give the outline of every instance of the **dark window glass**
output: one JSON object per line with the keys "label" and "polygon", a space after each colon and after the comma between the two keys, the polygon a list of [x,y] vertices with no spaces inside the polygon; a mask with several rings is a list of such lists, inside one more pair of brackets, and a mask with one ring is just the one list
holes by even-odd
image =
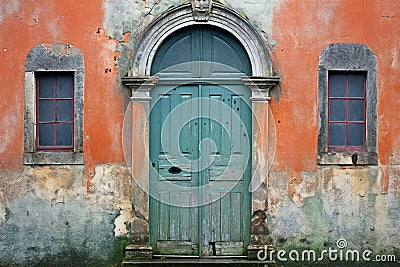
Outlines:
{"label": "dark window glass", "polygon": [[39,145],[42,146],[52,146],[54,143],[54,125],[52,124],[40,124],[39,127]]}
{"label": "dark window glass", "polygon": [[56,105],[57,114],[56,118],[58,122],[72,122],[72,102],[74,101],[70,100],[57,100]]}
{"label": "dark window glass", "polygon": [[364,144],[364,124],[349,124],[348,127],[348,145],[353,146],[363,146]]}
{"label": "dark window glass", "polygon": [[56,145],[61,146],[71,146],[72,144],[72,124],[57,124],[56,128]]}
{"label": "dark window glass", "polygon": [[54,89],[55,83],[53,75],[46,74],[42,74],[40,75],[39,92],[39,97],[42,98],[53,98],[54,96]]}
{"label": "dark window glass", "polygon": [[329,142],[328,147],[332,150],[343,150],[362,149],[365,144],[365,125],[366,121],[365,116],[366,101],[365,96],[365,88],[366,74],[362,72],[329,72],[329,99],[328,103],[329,107]]}
{"label": "dark window glass", "polygon": [[330,75],[330,89],[331,93],[330,96],[333,97],[345,97],[346,95],[346,75],[341,73],[334,73]]}
{"label": "dark window glass", "polygon": [[342,123],[344,124],[331,124],[330,127],[330,144],[334,146],[345,146],[346,144],[346,124]]}
{"label": "dark window glass", "polygon": [[73,76],[69,74],[58,74],[57,77],[57,87],[56,92],[57,98],[72,98],[73,94]]}
{"label": "dark window glass", "polygon": [[349,100],[348,103],[348,120],[351,121],[364,121],[365,116],[364,111],[364,107],[365,101],[363,100]]}
{"label": "dark window glass", "polygon": [[73,111],[74,101],[73,93],[74,89],[73,80],[74,76],[73,73],[65,72],[50,72],[46,73],[40,73],[36,74],[37,84],[37,141],[38,150],[49,150],[53,149],[62,150],[71,150],[73,147],[74,109]]}
{"label": "dark window glass", "polygon": [[362,73],[354,73],[350,75],[348,75],[348,93],[349,97],[356,97],[363,98],[364,96],[364,91],[365,75]]}
{"label": "dark window glass", "polygon": [[346,100],[331,100],[331,104],[330,109],[331,110],[330,115],[330,120],[333,121],[346,121]]}
{"label": "dark window glass", "polygon": [[54,101],[52,100],[39,100],[39,122],[53,122],[54,120]]}

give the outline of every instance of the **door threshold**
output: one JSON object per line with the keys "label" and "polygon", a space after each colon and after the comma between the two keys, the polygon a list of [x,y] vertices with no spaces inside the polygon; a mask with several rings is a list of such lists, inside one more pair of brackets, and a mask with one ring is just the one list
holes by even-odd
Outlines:
{"label": "door threshold", "polygon": [[153,255],[153,258],[190,258],[188,259],[193,258],[200,258],[199,256],[193,255]]}
{"label": "door threshold", "polygon": [[234,256],[236,255],[214,256],[205,256],[187,255],[153,255],[153,258],[168,258],[172,259],[173,258],[180,259],[184,258],[193,259],[246,259],[249,257],[240,255]]}
{"label": "door threshold", "polygon": [[202,256],[199,258],[206,259],[245,259],[249,258],[247,256],[237,255],[223,255],[219,256]]}

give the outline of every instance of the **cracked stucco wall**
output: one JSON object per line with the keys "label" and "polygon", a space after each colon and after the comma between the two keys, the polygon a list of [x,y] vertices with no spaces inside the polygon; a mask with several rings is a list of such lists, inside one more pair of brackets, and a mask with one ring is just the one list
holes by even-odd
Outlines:
{"label": "cracked stucco wall", "polygon": [[[129,59],[135,52],[135,46],[142,33],[151,22],[166,11],[189,1],[185,0],[153,0],[147,1],[116,0],[112,1],[104,1],[104,23],[103,27],[106,35],[117,42],[116,49],[119,54],[118,63],[120,77],[125,76],[128,71]],[[273,47],[274,41],[269,38],[272,32],[272,27],[273,11],[279,5],[279,0],[245,1],[233,0],[235,1],[216,1],[228,7],[233,9],[250,20],[253,25],[256,26],[269,45]]]}
{"label": "cracked stucco wall", "polygon": [[[399,243],[400,215],[400,205],[398,185],[398,178],[392,179],[389,193],[382,192],[381,183],[381,171],[376,165],[369,167],[353,167],[341,169],[334,167],[321,167],[318,172],[303,172],[299,174],[275,171],[271,173],[269,178],[268,211],[269,221],[272,234],[276,246],[287,250],[304,248],[313,249],[320,251],[329,247],[336,247],[336,241],[340,239],[346,239],[349,249],[369,249],[375,253],[393,253],[398,255],[400,251]],[[393,172],[399,168],[393,165]],[[394,173],[392,177],[396,177]]]}
{"label": "cracked stucco wall", "polygon": [[88,195],[86,189],[86,176],[84,172],[84,166],[46,166],[26,167],[20,172],[0,172],[0,266],[7,266],[17,265],[26,266],[53,266],[68,265],[73,263],[91,266],[95,264],[99,266],[110,266],[119,262],[123,256],[123,250],[126,244],[126,235],[130,227],[128,223],[132,217],[131,198],[132,180],[127,168],[119,164],[96,165],[94,177],[92,181],[93,193]]}

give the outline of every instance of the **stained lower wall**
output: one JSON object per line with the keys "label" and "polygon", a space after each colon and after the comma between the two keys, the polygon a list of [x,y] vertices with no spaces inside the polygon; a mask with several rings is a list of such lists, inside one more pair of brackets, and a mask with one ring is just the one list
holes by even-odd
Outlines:
{"label": "stained lower wall", "polygon": [[374,255],[381,253],[392,254],[400,256],[400,213],[399,166],[392,165],[390,173],[390,183],[388,192],[383,192],[381,184],[382,178],[382,173],[379,166],[363,167],[320,167],[317,172],[291,172],[273,171],[269,177],[268,210],[268,219],[269,225],[276,250],[283,249],[289,251],[293,249],[312,249],[319,251],[330,247],[338,249],[336,242],[340,239],[345,239],[348,244],[347,248],[361,251],[368,249],[372,251]]}
{"label": "stained lower wall", "polygon": [[123,166],[118,164],[96,166],[92,185],[97,193],[86,194],[86,179],[83,166],[48,166],[26,167],[22,172],[1,172],[0,179],[0,266],[111,266],[118,265],[122,260],[127,242],[127,236],[131,214],[131,177],[128,170]]}

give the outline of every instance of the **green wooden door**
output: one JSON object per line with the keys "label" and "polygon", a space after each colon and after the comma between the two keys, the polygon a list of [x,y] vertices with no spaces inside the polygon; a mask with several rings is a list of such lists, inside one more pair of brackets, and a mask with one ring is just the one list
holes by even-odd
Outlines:
{"label": "green wooden door", "polygon": [[[150,115],[150,158],[151,162],[150,179],[150,235],[154,254],[171,254],[207,256],[242,255],[246,253],[250,232],[250,195],[248,188],[251,177],[251,124],[250,93],[248,89],[241,85],[237,75],[222,68],[217,64],[213,66],[202,63],[204,60],[226,64],[249,75],[250,65],[243,49],[233,37],[222,32],[211,28],[189,28],[176,34],[165,42],[155,57],[152,72],[160,75],[160,84],[152,90],[152,107]],[[195,60],[201,61],[172,69],[166,69],[172,65]],[[175,85],[177,78],[190,78],[182,85]],[[229,77],[221,82],[221,77]],[[176,79],[171,84],[171,78]]]}

